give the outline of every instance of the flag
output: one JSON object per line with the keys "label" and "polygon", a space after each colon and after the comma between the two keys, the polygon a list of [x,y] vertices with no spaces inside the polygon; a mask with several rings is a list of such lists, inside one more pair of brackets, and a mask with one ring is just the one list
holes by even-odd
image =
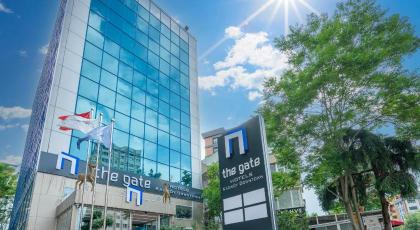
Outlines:
{"label": "flag", "polygon": [[88,133],[89,132],[95,128],[98,127],[98,121],[95,119],[91,119],[90,115],[90,111],[85,113],[72,115],[67,115],[61,116],[59,117],[60,121],[59,126],[60,126],[60,130],[66,131],[71,130],[76,130],[80,131],[84,133]]}
{"label": "flag", "polygon": [[85,137],[81,138],[77,141],[77,148],[80,149],[80,146],[81,142],[88,140],[95,140],[104,145],[105,147],[110,148],[112,140],[111,139],[112,126],[110,125],[106,126],[104,126],[98,127],[90,131]]}

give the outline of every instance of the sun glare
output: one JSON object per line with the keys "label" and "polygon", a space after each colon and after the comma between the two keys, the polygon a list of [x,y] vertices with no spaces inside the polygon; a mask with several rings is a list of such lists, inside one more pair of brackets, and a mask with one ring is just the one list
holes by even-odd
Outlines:
{"label": "sun glare", "polygon": [[[268,0],[264,4],[259,7],[240,23],[236,26],[241,29],[246,26],[250,23],[257,17],[264,12],[270,9],[272,9],[268,23],[269,26],[275,22],[276,17],[280,14],[281,10],[279,9],[283,8],[283,14],[284,34],[287,35],[289,31],[289,20],[290,10],[289,5],[293,11],[293,16],[297,17],[300,23],[303,22],[303,18],[300,12],[302,9],[300,8],[305,8],[306,10],[319,15],[321,13],[305,0]],[[203,60],[211,53],[228,39],[227,35],[214,44],[202,54],[199,58],[199,60]]]}

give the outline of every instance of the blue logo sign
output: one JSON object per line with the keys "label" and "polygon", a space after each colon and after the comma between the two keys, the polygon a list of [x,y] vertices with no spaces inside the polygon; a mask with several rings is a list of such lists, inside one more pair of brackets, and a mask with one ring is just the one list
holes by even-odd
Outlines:
{"label": "blue logo sign", "polygon": [[246,153],[247,150],[248,152],[248,143],[246,130],[245,128],[241,128],[239,129],[233,130],[229,132],[225,135],[225,146],[226,158],[231,158],[231,157],[233,153],[233,139],[238,138],[239,146],[239,152],[241,155]]}
{"label": "blue logo sign", "polygon": [[56,164],[56,169],[61,170],[64,168],[64,160],[70,161],[71,165],[70,173],[76,175],[78,174],[78,170],[79,164],[80,159],[67,153],[61,152],[58,156]]}

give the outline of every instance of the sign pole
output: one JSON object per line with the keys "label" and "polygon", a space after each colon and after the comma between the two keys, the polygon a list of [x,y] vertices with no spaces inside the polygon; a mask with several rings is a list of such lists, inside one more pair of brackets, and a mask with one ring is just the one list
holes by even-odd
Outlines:
{"label": "sign pole", "polygon": [[274,199],[273,188],[272,179],[269,160],[268,157],[268,146],[266,137],[266,133],[264,120],[262,116],[258,114],[258,121],[259,119],[261,137],[263,148],[263,153],[265,162],[265,166],[267,177],[267,187],[270,192],[269,193],[269,202],[271,209],[272,221],[273,229],[276,230],[277,228],[277,221],[274,204]]}
{"label": "sign pole", "polygon": [[104,210],[103,225],[103,229],[106,230],[107,212],[108,201],[109,189],[109,185],[111,170],[112,151],[113,130],[114,128],[115,121],[116,120],[112,119],[111,124],[111,132],[110,139],[111,139],[110,143],[108,161],[108,170],[106,186],[105,195],[105,203]]}
{"label": "sign pole", "polygon": [[[98,141],[97,145],[96,160],[96,169],[93,185],[93,190],[91,200],[91,209],[89,226],[89,230],[92,230],[93,218],[94,207],[95,199],[96,185],[97,177],[96,173],[99,166],[99,160],[100,148],[100,144]],[[99,115],[99,126],[103,125],[102,124],[103,115],[101,112]]]}
{"label": "sign pole", "polygon": [[[80,230],[82,225],[82,220],[84,215],[83,210],[84,212],[84,195],[86,182],[88,170],[89,161],[90,157],[91,145],[91,140],[89,140],[88,143],[86,158],[85,175],[84,181],[83,182],[82,193],[81,208],[79,224],[78,229]],[[94,109],[92,108],[91,107],[90,114],[90,119],[92,119],[92,117]]]}

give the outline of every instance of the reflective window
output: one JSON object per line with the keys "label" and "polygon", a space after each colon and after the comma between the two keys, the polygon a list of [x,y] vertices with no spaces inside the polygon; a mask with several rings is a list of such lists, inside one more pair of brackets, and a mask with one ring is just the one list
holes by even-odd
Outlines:
{"label": "reflective window", "polygon": [[138,104],[140,103],[132,102],[131,111],[131,116],[136,119],[140,121],[144,121],[145,113],[145,109],[144,105]]}
{"label": "reflective window", "polygon": [[116,75],[118,74],[118,60],[112,56],[106,53],[104,53],[103,62],[103,68]]}
{"label": "reflective window", "polygon": [[120,60],[121,60],[127,64],[131,66],[133,66],[134,60],[134,55],[130,52],[125,49],[121,49],[120,52]]}
{"label": "reflective window", "polygon": [[159,115],[159,124],[158,122],[159,129],[163,130],[164,131],[169,132],[169,119],[166,117],[162,115]]}
{"label": "reflective window", "polygon": [[118,84],[117,91],[118,93],[123,95],[128,98],[131,98],[132,89],[132,85],[126,81],[119,78],[118,80]]}
{"label": "reflective window", "polygon": [[151,177],[155,177],[156,173],[156,169],[157,165],[155,161],[152,161],[148,159],[144,159],[144,167],[143,165],[144,169],[144,174]]}
{"label": "reflective window", "polygon": [[159,113],[160,113],[168,117],[170,116],[170,112],[169,111],[170,109],[169,104],[166,103],[162,101],[159,101]]}
{"label": "reflective window", "polygon": [[158,164],[158,172],[160,175],[160,177],[159,178],[163,180],[169,181],[169,174],[170,174],[169,170],[169,166],[167,165],[162,164]]}
{"label": "reflective window", "polygon": [[182,153],[187,155],[191,155],[191,149],[190,151],[191,144],[188,142],[184,140],[181,140],[181,151]]}
{"label": "reflective window", "polygon": [[102,48],[104,43],[104,38],[101,34],[91,27],[88,26],[86,37],[86,40],[90,42],[100,48]]}
{"label": "reflective window", "polygon": [[101,112],[103,116],[103,122],[104,124],[108,124],[110,123],[112,118],[114,118],[114,111],[103,105],[99,104],[98,103],[97,109],[97,113],[96,115],[98,118]]}
{"label": "reflective window", "polygon": [[151,126],[147,125],[145,125],[145,139],[146,139],[153,142],[157,143],[157,129]]}
{"label": "reflective window", "polygon": [[117,82],[117,77],[113,75],[107,71],[103,69],[102,68],[101,74],[101,78],[100,82],[102,86],[103,85],[109,88],[109,89],[116,90]]}
{"label": "reflective window", "polygon": [[112,41],[108,39],[105,39],[104,48],[105,52],[106,52],[117,58],[119,57],[119,54],[120,46]]}
{"label": "reflective window", "polygon": [[130,133],[138,137],[144,137],[144,123],[136,120],[135,119],[131,119]]}
{"label": "reflective window", "polygon": [[171,135],[170,138],[170,148],[177,151],[180,151],[180,138]]}
{"label": "reflective window", "polygon": [[82,75],[96,82],[99,82],[100,74],[100,68],[96,65],[86,60],[83,60],[81,72]]}
{"label": "reflective window", "polygon": [[82,77],[80,79],[79,94],[93,101],[95,101],[97,100],[98,92],[98,84],[86,78]]}
{"label": "reflective window", "polygon": [[120,149],[128,146],[128,143],[129,137],[127,133],[119,131],[119,130],[114,129],[113,136],[113,148],[116,149]]}
{"label": "reflective window", "polygon": [[129,116],[130,115],[131,107],[131,100],[126,97],[119,94],[117,94],[116,101],[115,110]]}
{"label": "reflective window", "polygon": [[171,120],[170,123],[170,133],[171,135],[180,136],[180,123],[177,122],[173,120]]}
{"label": "reflective window", "polygon": [[156,97],[158,96],[159,89],[158,87],[158,83],[157,83],[154,81],[150,79],[147,79],[147,91],[152,95]]}
{"label": "reflective window", "polygon": [[133,78],[133,69],[129,66],[121,62],[119,64],[119,69],[118,76],[131,83]]}
{"label": "reflective window", "polygon": [[139,89],[146,90],[146,76],[143,74],[139,72],[135,71],[134,72],[133,81],[133,85],[139,88]]}
{"label": "reflective window", "polygon": [[86,42],[85,45],[84,58],[94,63],[99,66],[101,65],[102,59],[102,52],[100,49],[88,42]]}
{"label": "reflective window", "polygon": [[191,157],[187,155],[181,154],[181,169],[189,171],[191,171]]}
{"label": "reflective window", "polygon": [[158,110],[158,99],[150,95],[146,95],[146,106],[156,111]]}
{"label": "reflective window", "polygon": [[143,149],[143,140],[140,138],[134,136],[130,136],[130,154],[135,155],[133,156],[138,156],[142,157]]}
{"label": "reflective window", "polygon": [[145,140],[144,145],[144,157],[152,160],[156,160],[157,156],[157,146],[156,144],[149,141]]}
{"label": "reflective window", "polygon": [[116,112],[115,115],[115,128],[119,129],[120,130],[128,133],[129,132],[130,124],[130,118],[122,113]]}
{"label": "reflective window", "polygon": [[159,130],[158,131],[158,141],[159,145],[166,146],[164,147],[169,147],[170,145],[170,138],[169,134],[163,131]]}
{"label": "reflective window", "polygon": [[161,146],[158,146],[158,162],[168,165],[169,165],[169,149],[165,147]]}
{"label": "reflective window", "polygon": [[112,91],[106,88],[107,87],[100,86],[99,89],[99,93],[98,102],[109,107],[110,108],[114,108],[115,102],[115,98],[116,96],[115,92]]}
{"label": "reflective window", "polygon": [[180,169],[172,167],[170,167],[170,181],[176,183],[180,183],[181,179],[180,174]]}
{"label": "reflective window", "polygon": [[78,96],[77,100],[76,113],[83,113],[89,111],[92,107],[95,111],[96,109],[96,103],[83,97],[79,96]]}
{"label": "reflective window", "polygon": [[155,127],[159,126],[158,125],[158,113],[152,110],[148,109],[146,109],[146,123],[151,125]]}
{"label": "reflective window", "polygon": [[174,167],[180,168],[181,156],[181,154],[179,152],[172,150],[170,152],[170,165]]}
{"label": "reflective window", "polygon": [[144,105],[145,104],[146,96],[145,92],[136,87],[133,87],[133,89],[132,100],[133,100],[139,103]]}

